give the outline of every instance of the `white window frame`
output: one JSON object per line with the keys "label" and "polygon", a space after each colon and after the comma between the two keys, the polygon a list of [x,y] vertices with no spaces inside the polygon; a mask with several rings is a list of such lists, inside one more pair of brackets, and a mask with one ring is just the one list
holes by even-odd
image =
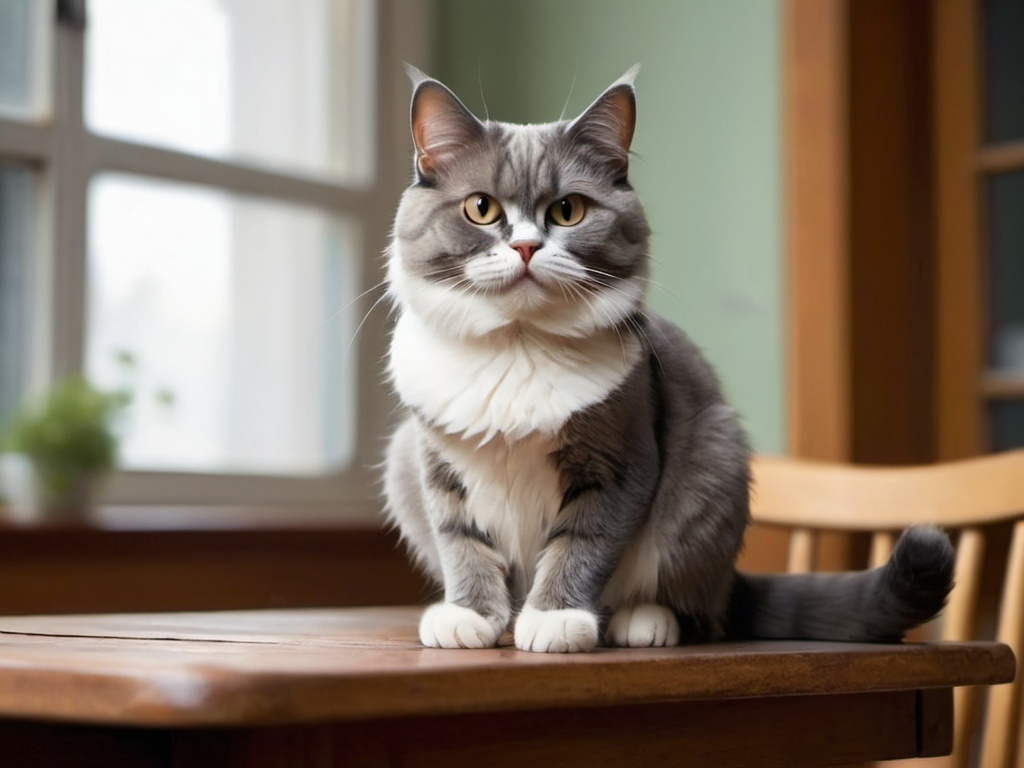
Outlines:
{"label": "white window frame", "polygon": [[[394,208],[412,170],[408,123],[409,89],[402,62],[427,63],[430,59],[433,3],[420,0],[376,0],[376,88],[373,179],[347,185],[91,134],[83,120],[84,26],[74,18],[84,2],[72,0],[58,4],[63,8],[52,34],[51,89],[48,114],[31,122],[0,116],[0,159],[24,163],[39,173],[39,216],[35,271],[37,286],[32,391],[39,392],[56,379],[83,370],[86,308],[87,191],[90,180],[99,173],[116,172],[199,185],[243,195],[307,206],[358,220],[363,250],[355,311],[361,319],[382,295],[383,264]],[[350,466],[334,475],[299,477],[139,471],[116,471],[104,495],[104,511],[121,520],[153,514],[154,509],[193,507],[201,518],[202,510],[229,507],[246,511],[235,520],[264,519],[297,521],[311,517],[348,521],[376,519],[380,508],[378,474],[384,440],[395,405],[385,386],[382,364],[387,334],[387,311],[380,306],[367,317],[347,354],[356,364],[355,454]],[[58,19],[57,0],[51,0],[54,19]]]}

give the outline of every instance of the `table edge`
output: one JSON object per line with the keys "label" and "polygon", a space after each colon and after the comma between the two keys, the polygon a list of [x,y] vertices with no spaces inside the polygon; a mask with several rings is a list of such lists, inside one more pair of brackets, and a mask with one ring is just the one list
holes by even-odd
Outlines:
{"label": "table edge", "polygon": [[[485,712],[523,711],[632,705],[670,701],[758,698],[935,689],[1011,682],[1015,672],[1015,659],[1008,645],[985,642],[859,647],[856,653],[829,653],[829,648],[789,651],[785,642],[768,644],[786,651],[756,650],[730,662],[732,677],[700,686],[701,664],[715,655],[690,648],[673,655],[672,648],[651,654],[649,659],[625,663],[614,649],[580,663],[534,663],[318,676],[276,672],[258,673],[217,670],[201,665],[170,666],[140,680],[137,676],[98,673],[69,676],[62,670],[0,668],[0,717],[58,720],[72,722],[178,728],[187,727],[271,725]],[[802,683],[787,687],[774,675],[765,676],[764,656],[773,657],[773,673],[795,675]],[[887,680],[882,673],[902,658],[900,674]],[[875,681],[869,686],[851,684],[860,673]],[[846,667],[821,670],[824,657]],[[925,665],[916,650],[927,650],[932,661]],[[945,662],[936,671],[935,653]],[[838,643],[837,652],[851,647]]]}

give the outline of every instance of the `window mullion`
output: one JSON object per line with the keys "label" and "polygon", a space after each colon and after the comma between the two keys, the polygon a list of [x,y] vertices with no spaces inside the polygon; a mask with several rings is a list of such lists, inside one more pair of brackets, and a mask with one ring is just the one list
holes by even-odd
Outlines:
{"label": "window mullion", "polygon": [[89,156],[94,164],[93,172],[114,171],[215,187],[241,194],[272,198],[327,209],[360,214],[366,206],[369,189],[348,187],[188,153],[101,136],[88,135]]}
{"label": "window mullion", "polygon": [[0,118],[0,152],[5,158],[37,162],[48,160],[53,139],[53,131],[49,125],[41,125]]}
{"label": "window mullion", "polygon": [[54,35],[54,92],[52,138],[48,185],[50,192],[53,240],[44,256],[44,273],[49,273],[50,295],[43,301],[43,311],[52,321],[51,348],[49,352],[49,379],[82,371],[85,317],[86,190],[89,170],[85,152],[83,116],[84,35],[81,29],[67,25],[58,25]]}

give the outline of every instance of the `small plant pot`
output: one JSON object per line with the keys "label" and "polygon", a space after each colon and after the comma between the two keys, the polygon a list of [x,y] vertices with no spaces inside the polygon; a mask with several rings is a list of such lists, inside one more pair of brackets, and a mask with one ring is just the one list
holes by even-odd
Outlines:
{"label": "small plant pot", "polygon": [[40,488],[40,494],[43,500],[38,520],[43,523],[64,524],[81,524],[91,520],[104,476],[92,472],[78,475],[67,490],[57,494]]}
{"label": "small plant pot", "polygon": [[12,522],[22,524],[80,524],[89,520],[93,513],[104,474],[83,472],[76,476],[65,489],[59,491],[46,487],[41,480],[45,473],[40,472],[31,459],[23,454],[7,453],[0,455],[0,494],[7,502],[7,518]]}
{"label": "small plant pot", "polygon": [[1,453],[0,458],[0,499],[4,500],[5,517],[12,522],[19,523],[32,522],[38,517],[40,504],[35,473],[31,462],[26,456],[16,453]]}

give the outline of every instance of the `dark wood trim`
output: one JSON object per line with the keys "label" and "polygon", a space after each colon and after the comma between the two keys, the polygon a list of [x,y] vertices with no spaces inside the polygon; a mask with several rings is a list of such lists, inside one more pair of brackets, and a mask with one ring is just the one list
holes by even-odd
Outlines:
{"label": "dark wood trim", "polygon": [[1024,169],[1024,141],[1017,141],[1008,143],[985,146],[978,149],[976,161],[977,169],[985,173],[997,173],[1017,171]]}
{"label": "dark wood trim", "polygon": [[980,385],[980,392],[986,400],[1015,400],[1024,399],[1024,375],[1014,373],[986,372],[981,378]]}
{"label": "dark wood trim", "polygon": [[375,529],[348,530],[338,529],[116,531],[85,527],[0,527],[0,614],[166,611],[401,604],[425,600],[429,588],[412,567],[395,534]]}
{"label": "dark wood trim", "polygon": [[934,374],[933,335],[934,328],[931,116],[929,27],[933,4],[928,0],[893,3],[889,0],[859,0],[849,3],[849,275],[851,402],[852,417],[850,455],[854,461],[875,464],[923,463],[934,459],[932,382]]}
{"label": "dark wood trim", "polygon": [[873,463],[920,463],[937,456],[936,328],[935,223],[933,168],[933,3],[923,0],[893,3],[889,0],[789,0],[784,4],[783,77],[784,82],[786,249],[788,284],[789,452],[795,455]]}
{"label": "dark wood trim", "polygon": [[805,457],[840,460],[849,458],[850,432],[848,272],[849,248],[847,136],[847,0],[784,0],[782,25],[784,173],[784,217],[787,299],[787,370],[788,452]]}
{"label": "dark wood trim", "polygon": [[[506,712],[255,728],[136,729],[0,720],[0,736],[11,764],[68,768],[91,764],[108,768],[191,768],[195,766],[220,766],[224,768],[281,768],[285,766],[381,766],[414,765],[424,768],[450,768],[454,766],[514,766],[555,763],[566,768],[601,766],[639,767],[655,764],[699,766],[820,766],[826,733],[829,762],[948,754],[951,747],[951,693],[947,688],[924,692],[904,691],[793,697],[782,700],[740,698],[717,701],[670,701],[644,705],[556,709],[542,712]],[[780,740],[780,710],[785,712],[791,732]],[[737,723],[742,723],[743,737],[737,737]],[[756,747],[770,743],[770,753]]]}
{"label": "dark wood trim", "polygon": [[982,310],[983,304],[980,258],[981,251],[976,166],[980,122],[978,12],[977,0],[946,0],[934,4],[932,64],[934,133],[936,258],[936,374],[935,383],[937,450],[938,458],[949,459],[978,454],[982,448],[982,428],[978,394],[978,374],[981,368]]}

